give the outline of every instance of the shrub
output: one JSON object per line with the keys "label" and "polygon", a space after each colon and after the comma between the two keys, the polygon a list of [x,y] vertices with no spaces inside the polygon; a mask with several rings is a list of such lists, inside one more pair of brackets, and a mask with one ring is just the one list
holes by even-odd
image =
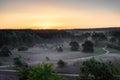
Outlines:
{"label": "shrub", "polygon": [[30,69],[26,63],[22,61],[20,56],[15,58],[14,59],[14,63],[16,67],[17,72],[19,77],[19,80],[27,80],[28,79],[29,69]]}
{"label": "shrub", "polygon": [[22,66],[23,64],[20,57],[15,57],[14,59],[14,63],[18,68],[18,66]]}
{"label": "shrub", "polygon": [[19,80],[66,80],[64,78],[58,75],[55,71],[54,69],[53,71],[52,64],[47,64],[49,63],[45,64],[44,63],[30,68],[28,66],[20,67],[17,68],[17,72],[19,77]]}
{"label": "shrub", "polygon": [[26,47],[20,47],[19,46],[18,51],[27,51],[29,49]]}
{"label": "shrub", "polygon": [[59,52],[63,52],[63,48],[62,47],[58,47],[55,49]]}
{"label": "shrub", "polygon": [[28,76],[30,68],[27,66],[23,66],[21,67],[17,67],[17,72],[19,79],[20,80],[27,80],[28,78]]}
{"label": "shrub", "polygon": [[34,67],[30,69],[28,77],[28,80],[64,80],[64,78],[58,75],[55,71],[55,70],[52,69],[52,64],[40,64],[42,65],[34,66]]}
{"label": "shrub", "polygon": [[71,50],[74,51],[78,51],[79,50],[79,46],[78,42],[74,41],[73,41],[68,44],[71,46]]}
{"label": "shrub", "polygon": [[0,52],[1,57],[2,56],[6,56],[7,57],[13,54],[11,52],[7,47],[3,47]]}
{"label": "shrub", "polygon": [[118,73],[118,69],[110,62],[105,63],[97,61],[93,58],[91,59],[90,59],[86,61],[83,62],[83,67],[81,69],[80,76],[80,80],[117,80],[113,77],[115,76],[113,75]]}
{"label": "shrub", "polygon": [[81,45],[83,46],[83,50],[81,51],[86,52],[94,52],[94,44],[92,43],[93,42],[88,40],[86,41]]}
{"label": "shrub", "polygon": [[59,67],[65,67],[66,66],[66,62],[62,61],[64,60],[59,60],[57,63]]}
{"label": "shrub", "polygon": [[28,64],[22,61],[20,56],[16,57],[14,59],[14,65],[17,67],[28,67]]}

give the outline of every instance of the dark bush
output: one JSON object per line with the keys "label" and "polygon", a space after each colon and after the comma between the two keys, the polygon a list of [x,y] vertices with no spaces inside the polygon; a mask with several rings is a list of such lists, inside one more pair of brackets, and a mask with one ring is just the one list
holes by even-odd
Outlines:
{"label": "dark bush", "polygon": [[63,48],[62,47],[58,47],[55,49],[59,52],[63,52]]}
{"label": "dark bush", "polygon": [[8,56],[12,55],[11,51],[6,47],[3,47],[0,52],[0,56],[4,56],[8,57]]}
{"label": "dark bush", "polygon": [[117,41],[118,40],[114,37],[112,37],[108,40],[112,43],[116,43]]}
{"label": "dark bush", "polygon": [[62,61],[64,60],[59,60],[57,63],[59,67],[65,67],[66,66],[66,62]]}
{"label": "dark bush", "polygon": [[17,70],[18,75],[19,79],[20,80],[66,80],[64,78],[59,75],[58,74],[52,67],[52,64],[47,63],[47,64],[42,63],[42,64],[29,68],[28,66],[18,67]]}
{"label": "dark bush", "polygon": [[88,40],[86,41],[81,45],[83,46],[83,50],[81,51],[86,52],[94,52],[94,44],[92,43],[93,42]]}
{"label": "dark bush", "polygon": [[78,42],[74,41],[73,41],[68,44],[71,46],[71,50],[74,51],[78,51],[79,50],[79,46]]}
{"label": "dark bush", "polygon": [[27,51],[29,49],[26,47],[20,47],[19,46],[18,51]]}
{"label": "dark bush", "polygon": [[15,58],[14,59],[14,65],[17,67],[28,67],[28,64],[25,62],[21,60],[21,57],[17,57]]}
{"label": "dark bush", "polygon": [[17,73],[19,77],[19,80],[27,80],[28,78],[28,76],[30,68],[26,66],[21,66],[23,67],[17,67]]}
{"label": "dark bush", "polygon": [[14,59],[14,63],[17,67],[21,67],[23,64],[20,57],[15,57]]}
{"label": "dark bush", "polygon": [[117,67],[112,64],[111,62],[107,62],[105,63],[97,61],[93,58],[88,60],[83,62],[83,67],[81,68],[80,75],[80,80],[118,80],[113,76],[115,75],[119,72],[118,71]]}
{"label": "dark bush", "polygon": [[27,80],[28,79],[29,69],[30,69],[26,63],[21,60],[21,57],[18,57],[14,58],[14,63],[16,67],[17,73],[19,77],[19,80]]}

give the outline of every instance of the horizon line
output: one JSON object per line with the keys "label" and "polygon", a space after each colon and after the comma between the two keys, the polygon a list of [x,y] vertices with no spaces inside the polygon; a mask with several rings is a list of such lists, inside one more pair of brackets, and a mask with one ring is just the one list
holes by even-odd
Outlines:
{"label": "horizon line", "polygon": [[75,28],[63,29],[41,29],[37,28],[39,29],[35,28],[36,29],[32,28],[34,29],[30,28],[1,28],[0,30],[83,30],[96,29],[113,29],[118,28],[116,29],[120,28],[119,26],[117,27],[99,27],[93,28],[95,27],[91,28]]}

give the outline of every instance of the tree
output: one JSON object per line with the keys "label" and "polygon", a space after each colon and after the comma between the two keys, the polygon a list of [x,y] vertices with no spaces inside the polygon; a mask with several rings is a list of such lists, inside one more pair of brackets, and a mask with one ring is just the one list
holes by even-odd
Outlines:
{"label": "tree", "polygon": [[74,41],[73,41],[68,44],[71,46],[71,50],[74,51],[78,51],[79,50],[79,46],[78,42]]}
{"label": "tree", "polygon": [[41,64],[37,66],[34,66],[34,67],[30,69],[28,77],[28,80],[66,80],[64,78],[58,75],[55,71],[55,70],[52,69],[52,64]]}
{"label": "tree", "polygon": [[106,40],[107,42],[107,37],[105,33],[101,32],[100,33],[94,32],[91,36],[92,40],[94,41],[94,45],[97,46],[101,46],[99,47],[103,46],[102,47],[106,45],[105,42]]}
{"label": "tree", "polygon": [[4,56],[8,57],[8,56],[12,55],[11,51],[6,47],[3,47],[0,52],[0,56]]}
{"label": "tree", "polygon": [[113,76],[118,73],[118,69],[110,62],[103,63],[103,62],[98,61],[93,58],[92,58],[88,60],[83,62],[83,67],[81,68],[80,75],[80,80],[118,80]]}
{"label": "tree", "polygon": [[92,42],[93,41],[86,40],[88,41],[86,41],[82,44],[83,48],[83,50],[81,51],[86,52],[94,52],[94,46]]}
{"label": "tree", "polygon": [[103,33],[95,33],[95,31],[92,35],[92,39],[95,40],[101,40],[99,41],[107,40],[107,38],[105,34]]}
{"label": "tree", "polygon": [[114,37],[111,37],[109,41],[112,43],[116,43],[117,41],[118,40]]}
{"label": "tree", "polygon": [[16,68],[17,74],[19,78],[19,80],[27,80],[28,78],[29,71],[30,69],[28,65],[28,64],[23,61],[22,61],[20,56],[16,57],[14,59],[14,64]]}
{"label": "tree", "polygon": [[111,32],[110,30],[108,34],[112,37],[116,38],[118,41],[118,43],[116,44],[120,45],[120,37],[119,33],[120,35],[120,30],[112,30]]}
{"label": "tree", "polygon": [[60,46],[61,47],[57,47],[56,50],[59,52],[63,52],[63,48]]}
{"label": "tree", "polygon": [[30,69],[28,66],[22,66],[20,67],[21,66],[17,67],[17,72],[19,79],[20,80],[28,80],[28,76]]}

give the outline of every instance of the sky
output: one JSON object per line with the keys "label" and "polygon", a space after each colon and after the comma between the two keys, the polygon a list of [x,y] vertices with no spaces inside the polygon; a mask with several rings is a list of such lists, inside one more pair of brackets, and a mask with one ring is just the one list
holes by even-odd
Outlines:
{"label": "sky", "polygon": [[112,27],[120,27],[120,0],[0,0],[0,29],[63,29],[88,28],[95,28]]}

